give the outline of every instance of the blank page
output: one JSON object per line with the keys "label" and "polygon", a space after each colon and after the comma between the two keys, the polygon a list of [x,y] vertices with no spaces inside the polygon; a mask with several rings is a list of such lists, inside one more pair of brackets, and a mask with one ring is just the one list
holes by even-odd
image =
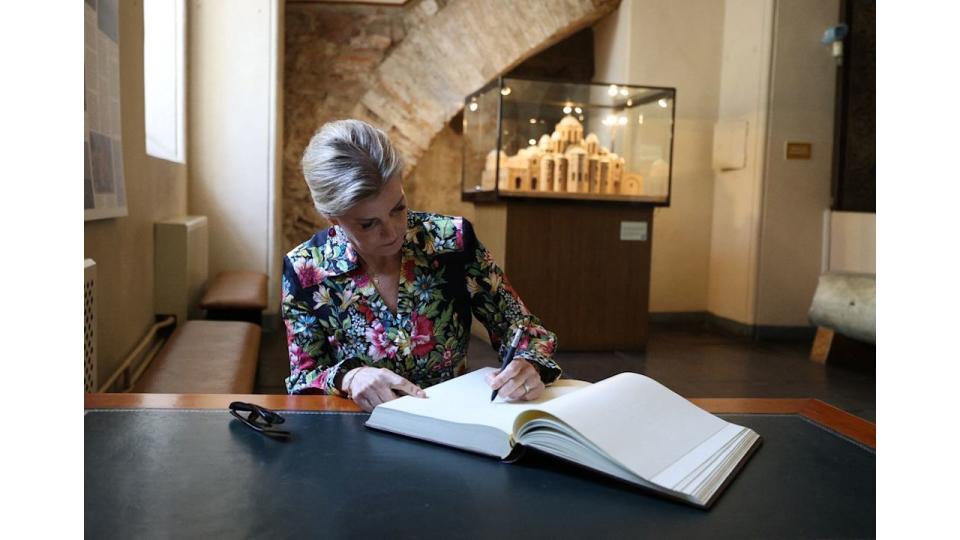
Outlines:
{"label": "blank page", "polygon": [[558,400],[542,404],[537,409],[553,415],[583,435],[619,463],[644,478],[650,479],[728,425],[724,420],[704,411],[650,378],[634,373],[622,373],[592,385]]}
{"label": "blank page", "polygon": [[405,396],[378,406],[417,415],[456,423],[485,425],[499,429],[508,435],[512,433],[513,423],[517,415],[528,409],[540,408],[552,399],[591,385],[583,381],[562,379],[547,388],[543,395],[536,401],[508,402],[499,397],[494,402],[490,402],[491,389],[485,382],[485,375],[496,370],[493,368],[482,368],[426,389],[428,399]]}

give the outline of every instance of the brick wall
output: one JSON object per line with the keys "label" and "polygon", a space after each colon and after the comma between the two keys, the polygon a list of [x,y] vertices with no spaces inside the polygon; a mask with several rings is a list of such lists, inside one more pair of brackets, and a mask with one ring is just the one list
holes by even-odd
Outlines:
{"label": "brick wall", "polygon": [[446,125],[461,108],[464,97],[534,54],[589,25],[618,6],[620,0],[555,0],[532,2],[512,2],[508,0],[413,0],[401,8],[354,4],[347,5],[287,3],[285,17],[284,147],[283,162],[283,247],[291,248],[327,224],[314,210],[299,167],[300,156],[314,131],[327,121],[350,117],[364,119],[385,130],[406,161],[405,184],[413,208],[472,216],[472,207],[459,201],[460,177],[459,136]]}

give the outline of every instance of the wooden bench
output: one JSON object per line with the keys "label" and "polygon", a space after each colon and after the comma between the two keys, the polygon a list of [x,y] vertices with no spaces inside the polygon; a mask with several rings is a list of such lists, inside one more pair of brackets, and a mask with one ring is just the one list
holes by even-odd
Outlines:
{"label": "wooden bench", "polygon": [[169,339],[131,390],[138,393],[249,394],[254,391],[261,336],[261,327],[247,322],[190,320],[181,325]]}
{"label": "wooden bench", "polygon": [[245,321],[260,325],[262,318],[262,312],[267,306],[267,276],[261,272],[241,271],[226,271],[218,274],[209,285],[199,305],[207,312],[207,320],[218,320]]}

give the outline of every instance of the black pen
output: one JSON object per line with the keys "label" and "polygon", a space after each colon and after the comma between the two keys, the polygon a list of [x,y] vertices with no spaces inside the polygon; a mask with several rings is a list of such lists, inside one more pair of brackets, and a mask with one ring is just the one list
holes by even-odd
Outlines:
{"label": "black pen", "polygon": [[[503,371],[513,359],[518,345],[522,335],[522,330],[518,327],[502,361],[500,372],[502,373]],[[492,402],[497,397],[498,389],[494,389],[492,393],[490,401]]]}

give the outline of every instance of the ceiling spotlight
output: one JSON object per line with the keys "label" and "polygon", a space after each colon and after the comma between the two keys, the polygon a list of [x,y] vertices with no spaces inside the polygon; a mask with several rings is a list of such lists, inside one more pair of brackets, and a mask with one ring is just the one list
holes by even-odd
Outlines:
{"label": "ceiling spotlight", "polygon": [[512,91],[510,87],[503,87],[500,91],[501,94],[505,96],[510,94]]}
{"label": "ceiling spotlight", "polygon": [[530,118],[529,121],[530,124],[535,124],[537,123],[537,119],[535,118]]}
{"label": "ceiling spotlight", "polygon": [[566,114],[570,114],[573,109],[568,105],[563,108],[563,112]]}
{"label": "ceiling spotlight", "polygon": [[626,88],[624,87],[619,90],[620,95],[623,96],[627,96],[628,94],[628,92]]}
{"label": "ceiling spotlight", "polygon": [[658,105],[662,108],[667,108],[668,106],[668,101],[664,98],[662,98],[658,100]]}
{"label": "ceiling spotlight", "polygon": [[632,99],[627,99],[626,104],[629,108],[633,104]]}
{"label": "ceiling spotlight", "polygon": [[532,146],[535,146],[537,143],[536,139],[531,138],[531,139],[528,140],[528,144]]}
{"label": "ceiling spotlight", "polygon": [[609,89],[608,90],[608,95],[612,96],[616,96],[618,91],[618,89],[616,85],[610,85]]}
{"label": "ceiling spotlight", "polygon": [[581,107],[575,107],[574,110],[577,114],[581,114],[582,112],[582,111]]}
{"label": "ceiling spotlight", "polygon": [[579,117],[579,119],[581,122],[584,121],[584,116],[581,114]]}
{"label": "ceiling spotlight", "polygon": [[476,111],[478,108],[478,104],[475,102],[473,102],[469,104],[469,110],[472,111]]}

